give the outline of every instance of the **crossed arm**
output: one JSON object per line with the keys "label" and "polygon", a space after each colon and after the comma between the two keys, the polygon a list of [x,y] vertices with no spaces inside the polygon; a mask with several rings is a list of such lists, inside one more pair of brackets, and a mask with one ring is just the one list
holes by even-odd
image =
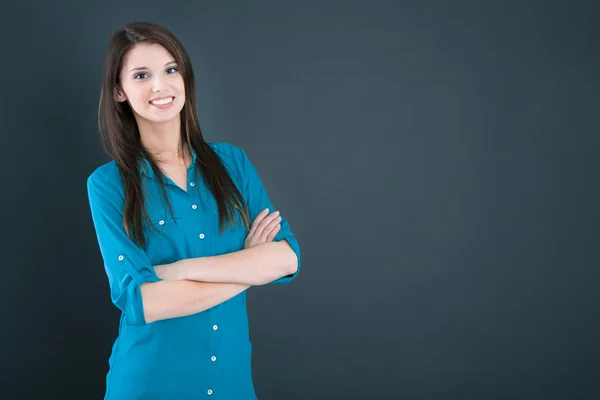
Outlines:
{"label": "crossed arm", "polygon": [[155,266],[155,271],[162,281],[142,284],[140,290],[143,301],[143,313],[145,322],[150,323],[159,320],[184,316],[203,311],[219,304],[237,295],[253,285],[263,285],[285,276],[293,274],[298,270],[298,260],[296,254],[286,240],[264,243],[256,246],[231,253],[215,256],[185,259],[172,264]]}
{"label": "crossed arm", "polygon": [[285,276],[294,274],[298,268],[298,258],[286,240],[276,242],[263,243],[257,246],[226,254],[214,256],[184,259],[168,265],[159,265],[154,267],[156,273],[161,279],[172,280],[188,280],[218,283],[233,283],[251,285],[263,285]]}

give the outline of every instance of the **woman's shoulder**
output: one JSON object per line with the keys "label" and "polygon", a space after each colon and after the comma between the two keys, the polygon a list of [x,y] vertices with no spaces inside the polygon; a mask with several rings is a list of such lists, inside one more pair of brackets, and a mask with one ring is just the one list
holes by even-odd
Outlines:
{"label": "woman's shoulder", "polygon": [[228,142],[208,142],[209,145],[219,156],[228,166],[235,166],[241,172],[243,171],[246,164],[247,155],[244,150],[240,147],[235,145]]}
{"label": "woman's shoulder", "polygon": [[210,142],[209,144],[218,155],[230,171],[242,181],[246,179],[249,170],[251,166],[245,151],[240,147],[228,142]]}
{"label": "woman's shoulder", "polygon": [[99,180],[104,180],[111,179],[114,175],[119,173],[118,167],[115,161],[111,159],[111,161],[105,163],[97,167],[88,177],[88,179]]}
{"label": "woman's shoulder", "polygon": [[101,194],[107,197],[111,197],[110,194],[116,194],[119,198],[122,193],[122,182],[120,178],[120,173],[116,162],[113,160],[97,167],[92,173],[88,175],[87,182],[88,193],[91,195],[94,194]]}
{"label": "woman's shoulder", "polygon": [[116,161],[112,160],[101,165],[96,168],[88,177],[88,181],[91,181],[95,183],[104,184],[108,181],[113,180],[119,174],[119,170]]}
{"label": "woman's shoulder", "polygon": [[208,142],[209,146],[218,154],[222,157],[239,158],[241,155],[242,151],[241,147],[236,146],[228,142],[221,141],[219,142]]}

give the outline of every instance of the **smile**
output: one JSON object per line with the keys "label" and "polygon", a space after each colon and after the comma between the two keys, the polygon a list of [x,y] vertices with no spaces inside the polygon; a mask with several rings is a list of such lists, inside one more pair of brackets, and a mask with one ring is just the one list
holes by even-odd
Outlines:
{"label": "smile", "polygon": [[150,101],[150,104],[161,106],[159,105],[165,105],[171,103],[174,99],[174,97],[165,97],[167,98],[163,98],[155,100]]}

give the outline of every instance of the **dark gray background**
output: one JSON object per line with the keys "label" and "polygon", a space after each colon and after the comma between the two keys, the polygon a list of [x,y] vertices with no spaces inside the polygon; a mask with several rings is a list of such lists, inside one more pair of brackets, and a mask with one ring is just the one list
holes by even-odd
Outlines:
{"label": "dark gray background", "polygon": [[110,302],[107,283],[89,212],[85,181],[94,168],[105,162],[95,124],[104,52],[111,33],[128,21],[145,20],[162,24],[178,36],[190,54],[196,75],[201,126],[207,141],[227,141],[247,150],[276,206],[288,220],[301,245],[303,270],[292,285],[251,288],[249,295],[254,379],[259,399],[600,399],[600,324],[598,234],[600,189],[598,184],[599,12],[598,2],[512,1],[197,1],[93,2],[71,0],[62,2],[24,1],[10,3],[2,13],[0,29],[2,40],[0,131],[2,135],[2,346],[1,397],[7,399],[102,398],[110,348],[117,333],[118,313]]}

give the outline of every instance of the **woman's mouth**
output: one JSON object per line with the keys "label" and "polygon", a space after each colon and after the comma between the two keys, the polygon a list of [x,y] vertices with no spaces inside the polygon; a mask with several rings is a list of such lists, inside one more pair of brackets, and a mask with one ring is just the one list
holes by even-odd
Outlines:
{"label": "woman's mouth", "polygon": [[171,107],[173,103],[174,99],[174,97],[164,97],[159,99],[151,100],[149,103],[153,106],[159,109],[167,109]]}

